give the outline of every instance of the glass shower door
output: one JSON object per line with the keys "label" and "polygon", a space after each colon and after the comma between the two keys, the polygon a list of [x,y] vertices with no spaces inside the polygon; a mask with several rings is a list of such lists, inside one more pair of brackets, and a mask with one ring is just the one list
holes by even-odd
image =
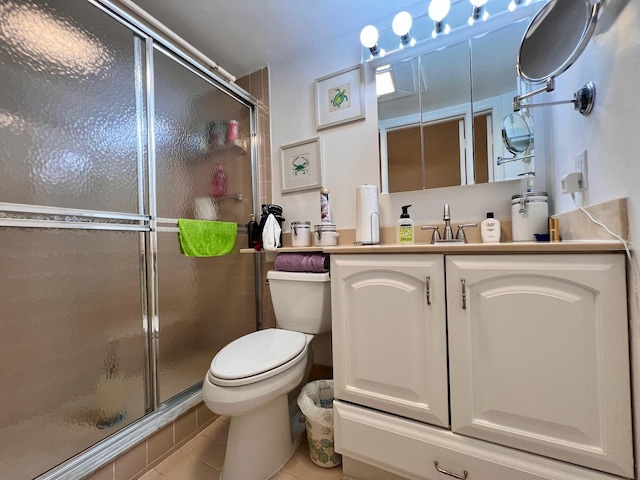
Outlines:
{"label": "glass shower door", "polygon": [[144,391],[145,337],[141,322],[141,304],[139,232],[0,228],[0,324],[0,404],[2,408],[0,428],[0,477],[15,480],[31,479],[145,415]]}
{"label": "glass shower door", "polygon": [[[117,454],[128,445],[121,439],[143,438],[149,426],[165,425],[167,411],[176,412],[204,378],[213,355],[230,341],[255,329],[256,319],[253,254],[191,259],[180,254],[176,225],[178,217],[237,222],[240,226],[235,253],[248,242],[243,227],[253,212],[254,162],[249,151],[255,109],[242,95],[160,46],[155,34],[146,34],[100,2],[69,0],[1,0],[0,5],[0,240],[0,478],[27,480],[47,472],[61,479],[70,471],[85,472],[108,454]],[[155,408],[181,393],[186,394],[163,410]]]}
{"label": "glass shower door", "polygon": [[[197,218],[246,224],[253,209],[251,156],[246,149],[249,142],[251,111],[248,105],[243,104],[161,48],[156,48],[153,55],[154,71],[154,113],[157,213],[159,224],[174,225],[178,218]],[[169,228],[158,233],[157,266],[159,338],[158,374],[159,400],[163,402],[203,380],[212,359],[221,348],[235,338],[255,330],[255,300],[253,255],[239,255],[239,248],[246,248],[247,238],[240,227],[234,255],[204,258],[185,257],[180,252],[177,234]],[[216,171],[225,173],[224,183],[213,176]]]}
{"label": "glass shower door", "polygon": [[30,480],[144,416],[150,402],[145,394],[147,338],[144,293],[144,215],[144,144],[139,141],[144,132],[145,111],[140,89],[144,52],[140,37],[89,3],[72,0],[8,0],[0,3],[0,206],[0,428],[0,477],[15,480]]}

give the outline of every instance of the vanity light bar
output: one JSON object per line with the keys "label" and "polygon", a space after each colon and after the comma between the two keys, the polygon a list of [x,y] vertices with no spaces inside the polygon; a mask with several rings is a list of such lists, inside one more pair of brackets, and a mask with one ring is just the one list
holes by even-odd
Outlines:
{"label": "vanity light bar", "polygon": [[[467,24],[473,25],[474,35],[481,35],[490,31],[526,18],[538,11],[535,4],[542,3],[547,0],[512,0],[512,4],[498,12],[492,12],[490,17],[486,8],[489,0],[429,0],[427,11],[419,15],[414,10],[400,12],[394,16],[392,28],[380,31],[373,25],[368,25],[362,29],[360,38],[363,48],[363,62],[370,63],[372,69],[383,62],[382,57],[392,55],[399,59],[416,53],[408,53],[417,47],[422,53],[443,47],[440,37],[451,33],[450,39],[444,42],[454,42],[469,36]],[[465,20],[466,16],[459,10],[470,3],[473,9],[467,23]],[[455,4],[458,11],[451,15],[451,9]],[[432,21],[434,28],[429,28]],[[437,46],[432,42],[437,40]],[[454,24],[449,23],[452,19]]]}

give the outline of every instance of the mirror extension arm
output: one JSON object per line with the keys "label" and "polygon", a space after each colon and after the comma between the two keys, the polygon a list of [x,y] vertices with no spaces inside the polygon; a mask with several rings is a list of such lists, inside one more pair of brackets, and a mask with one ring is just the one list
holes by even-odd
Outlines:
{"label": "mirror extension arm", "polygon": [[579,111],[583,115],[588,115],[592,111],[595,100],[595,83],[589,82],[580,89],[574,93],[574,98],[571,100],[566,100],[533,104],[526,104],[521,101],[537,94],[545,92],[552,92],[555,88],[555,81],[552,77],[547,82],[545,87],[523,95],[514,97],[513,104],[513,109],[515,113],[522,108],[529,108],[543,106],[547,106],[570,103],[574,104],[574,109]]}

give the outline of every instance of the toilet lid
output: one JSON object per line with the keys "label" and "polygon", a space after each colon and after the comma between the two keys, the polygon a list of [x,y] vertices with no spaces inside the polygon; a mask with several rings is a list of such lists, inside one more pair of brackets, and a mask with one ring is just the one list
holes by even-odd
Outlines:
{"label": "toilet lid", "polygon": [[231,380],[250,377],[276,368],[292,359],[301,353],[306,345],[306,337],[303,333],[280,329],[273,329],[258,330],[233,341],[227,345],[216,355],[211,363],[210,372],[215,378]]}

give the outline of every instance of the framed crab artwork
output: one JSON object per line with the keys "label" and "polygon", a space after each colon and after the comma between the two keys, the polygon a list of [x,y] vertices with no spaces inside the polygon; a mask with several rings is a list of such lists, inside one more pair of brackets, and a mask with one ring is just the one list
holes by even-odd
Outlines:
{"label": "framed crab artwork", "polygon": [[365,118],[363,70],[362,64],[346,69],[315,80],[316,120],[316,126],[318,130],[356,121]]}
{"label": "framed crab artwork", "polygon": [[320,142],[319,137],[280,147],[281,155],[281,189],[282,193],[311,189],[320,188],[322,184],[322,164]]}

